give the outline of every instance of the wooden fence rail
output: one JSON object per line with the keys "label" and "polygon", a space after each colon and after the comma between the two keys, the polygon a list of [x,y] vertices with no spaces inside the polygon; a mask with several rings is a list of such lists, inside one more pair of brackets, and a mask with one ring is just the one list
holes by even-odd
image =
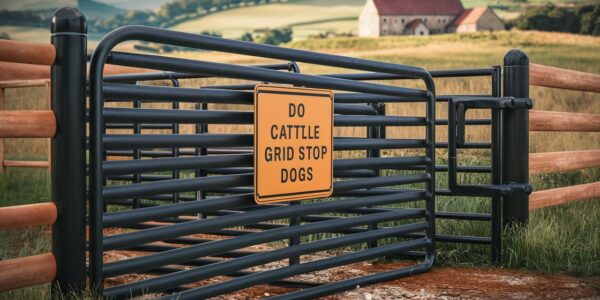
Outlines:
{"label": "wooden fence rail", "polygon": [[[0,81],[32,80],[49,79],[50,77],[50,66],[17,63],[13,62],[0,60]],[[105,75],[112,75],[123,74],[138,73],[151,72],[151,70],[147,69],[138,68],[114,65],[106,65],[104,69]]]}
{"label": "wooden fence rail", "polygon": [[12,110],[10,111],[0,111],[0,138],[50,138],[54,136],[56,132],[56,119],[53,111],[47,110]]}
{"label": "wooden fence rail", "polygon": [[43,65],[49,66],[53,64],[56,56],[56,51],[54,45],[50,44],[35,43],[10,40],[0,40],[0,61],[26,64]]}
{"label": "wooden fence rail", "polygon": [[50,282],[55,279],[57,271],[56,261],[54,256],[50,253],[7,260],[0,261],[0,291],[4,291]]}
{"label": "wooden fence rail", "polygon": [[0,229],[17,228],[52,224],[56,221],[57,215],[57,208],[55,204],[51,202],[43,203],[23,205],[4,207],[0,207]]}
{"label": "wooden fence rail", "polygon": [[573,113],[563,112],[540,111],[532,110],[529,116],[529,131],[569,131],[573,132],[577,131],[584,132],[600,132],[600,114]]}
{"label": "wooden fence rail", "polygon": [[579,169],[600,167],[600,150],[590,150],[586,151],[569,151],[557,152],[535,153],[529,154],[529,173],[534,174],[554,172],[573,170]]}
{"label": "wooden fence rail", "polygon": [[596,183],[583,184],[572,186],[554,189],[539,191],[532,193],[529,197],[529,209],[532,210],[550,206],[566,204],[572,202],[592,199],[600,197],[600,182],[594,182]]}
{"label": "wooden fence rail", "polygon": [[600,93],[600,75],[589,73],[565,69],[536,64],[531,63],[529,67],[530,75],[530,85],[537,86],[573,90],[588,92],[593,92]]}

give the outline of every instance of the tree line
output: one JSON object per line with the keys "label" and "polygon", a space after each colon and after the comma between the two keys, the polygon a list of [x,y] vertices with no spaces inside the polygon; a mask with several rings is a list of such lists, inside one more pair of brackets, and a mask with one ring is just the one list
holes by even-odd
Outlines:
{"label": "tree line", "polygon": [[519,29],[576,33],[589,35],[600,36],[600,4],[586,5],[575,7],[562,7],[551,4],[540,6],[534,6],[527,9],[526,12],[509,24]]}
{"label": "tree line", "polygon": [[125,13],[101,19],[95,19],[90,22],[90,28],[91,32],[105,33],[122,26],[134,24],[161,27],[165,28],[170,27],[185,21],[203,16],[212,13],[238,7],[244,6],[259,5],[279,2],[282,0],[176,0],[171,2],[163,4],[157,11],[145,10],[131,10]]}

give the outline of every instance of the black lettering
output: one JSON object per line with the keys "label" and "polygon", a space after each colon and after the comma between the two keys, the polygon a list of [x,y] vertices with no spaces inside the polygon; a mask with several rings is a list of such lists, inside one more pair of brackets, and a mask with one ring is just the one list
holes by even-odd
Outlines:
{"label": "black lettering", "polygon": [[275,147],[274,150],[274,160],[277,161],[281,161],[281,148],[279,147]]}
{"label": "black lettering", "polygon": [[281,183],[286,183],[288,179],[288,171],[285,169],[281,169]]}
{"label": "black lettering", "polygon": [[265,161],[270,162],[272,161],[273,157],[273,149],[270,147],[266,147],[265,150]]}
{"label": "black lettering", "polygon": [[297,115],[302,118],[303,116],[304,118],[305,109],[304,104],[300,103],[297,108]]}
{"label": "black lettering", "polygon": [[277,128],[277,125],[272,125],[271,130],[271,138],[275,140],[276,139],[278,139],[278,136],[276,132]]}
{"label": "black lettering", "polygon": [[294,117],[296,114],[296,108],[295,104],[291,103],[289,103],[288,111],[289,113],[289,117]]}
{"label": "black lettering", "polygon": [[312,167],[308,167],[307,172],[307,177],[308,181],[312,181],[313,177],[313,171]]}
{"label": "black lettering", "polygon": [[286,153],[285,157],[286,156],[284,160],[288,160],[289,161],[294,159],[294,148],[292,147],[286,147]]}
{"label": "black lettering", "polygon": [[299,160],[303,160],[305,159],[305,155],[304,150],[305,148],[302,146],[300,146],[299,149]]}
{"label": "black lettering", "polygon": [[299,175],[298,173],[299,180],[303,182],[304,181],[306,180],[306,175],[305,168],[300,168],[299,171]]}

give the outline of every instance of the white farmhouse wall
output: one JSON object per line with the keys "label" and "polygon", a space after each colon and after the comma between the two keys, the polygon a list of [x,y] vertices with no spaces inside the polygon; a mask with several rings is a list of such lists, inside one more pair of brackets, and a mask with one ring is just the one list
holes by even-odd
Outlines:
{"label": "white farmhouse wall", "polygon": [[405,33],[405,26],[413,20],[420,19],[432,34],[439,33],[444,33],[447,26],[449,24],[455,19],[455,16],[449,15],[441,15],[437,16],[431,15],[385,15],[380,17],[381,28],[380,35],[400,35]]}
{"label": "white farmhouse wall", "polygon": [[367,37],[372,36],[376,36],[374,37],[380,36],[380,20],[378,12],[373,0],[368,0],[366,4],[363,8],[359,17],[359,36],[363,36]]}

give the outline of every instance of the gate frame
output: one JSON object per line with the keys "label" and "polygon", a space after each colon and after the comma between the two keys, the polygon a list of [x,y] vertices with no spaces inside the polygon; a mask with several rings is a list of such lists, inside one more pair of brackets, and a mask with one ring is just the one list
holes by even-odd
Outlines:
{"label": "gate frame", "polygon": [[[133,55],[121,53],[112,55],[110,51],[118,44],[127,40],[137,40],[210,50],[309,63],[368,71],[381,71],[423,80],[428,90],[420,91],[397,87],[390,87],[333,78],[329,78],[328,84],[323,84],[319,76],[295,74],[293,79],[275,71],[261,71],[260,69],[229,65],[225,68],[216,64],[212,67],[212,71],[204,70],[209,75],[215,75],[245,79],[245,76],[256,76],[256,79],[284,83],[303,84],[313,87],[323,86],[332,89],[338,88],[343,90],[369,92],[398,97],[403,93],[407,96],[413,93],[415,97],[426,99],[427,112],[425,120],[426,132],[426,141],[433,141],[435,137],[435,86],[429,72],[419,68],[298,50],[182,33],[175,34],[169,30],[139,26],[126,26],[115,30],[106,36],[97,47],[92,57],[90,69],[90,225],[90,271],[91,283],[95,291],[101,293],[103,281],[102,270],[103,266],[102,233],[102,189],[102,169],[104,148],[102,138],[104,131],[102,112],[104,100],[102,86],[104,64],[118,58],[118,65],[137,65],[132,60],[136,56],[142,57],[145,55]],[[435,143],[427,142],[424,148],[431,161],[425,164],[426,173],[430,176],[425,189],[425,218],[429,228],[425,231],[426,245],[425,260],[418,266],[356,278],[352,280],[337,282],[286,295],[286,297],[315,297],[341,291],[359,285],[369,284],[407,275],[420,273],[429,270],[435,261],[435,199]],[[149,67],[159,68],[167,63],[168,59],[163,61],[159,60]],[[257,75],[236,75],[239,72]],[[288,209],[300,208],[296,206]]]}

